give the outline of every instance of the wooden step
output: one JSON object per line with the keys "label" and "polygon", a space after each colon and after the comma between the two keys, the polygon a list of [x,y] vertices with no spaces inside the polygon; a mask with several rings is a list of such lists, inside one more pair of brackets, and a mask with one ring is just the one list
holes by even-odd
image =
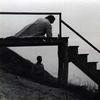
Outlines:
{"label": "wooden step", "polygon": [[86,65],[87,69],[90,71],[95,71],[97,67],[97,62],[88,62]]}
{"label": "wooden step", "polygon": [[69,46],[68,49],[68,53],[69,57],[71,57],[78,54],[78,47],[80,46]]}
{"label": "wooden step", "polygon": [[99,74],[100,74],[100,70],[97,70]]}
{"label": "wooden step", "polygon": [[96,70],[97,76],[100,77],[100,70]]}
{"label": "wooden step", "polygon": [[100,85],[100,70],[97,70],[93,73],[96,75],[96,80],[97,78]]}
{"label": "wooden step", "polygon": [[70,61],[73,62],[77,63],[77,65],[85,67],[83,66],[86,66],[88,57],[87,58],[88,54],[78,54],[76,55],[71,56],[73,55],[70,56]]}
{"label": "wooden step", "polygon": [[80,63],[85,64],[87,63],[88,57],[87,58],[88,54],[78,54],[76,58],[78,60],[79,60]]}

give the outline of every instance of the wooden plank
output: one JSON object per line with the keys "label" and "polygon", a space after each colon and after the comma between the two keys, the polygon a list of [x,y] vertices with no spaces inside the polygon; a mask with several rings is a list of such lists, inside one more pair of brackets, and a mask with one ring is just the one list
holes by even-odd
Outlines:
{"label": "wooden plank", "polygon": [[64,43],[68,41],[68,40],[67,36],[65,39],[65,37],[63,38],[59,38],[55,37],[51,38],[41,37],[36,37],[32,38],[34,37],[30,38],[21,38],[10,37],[6,38],[2,39],[4,38],[0,38],[0,47],[5,46],[14,46],[12,47],[19,46],[55,46],[59,44],[64,42]]}

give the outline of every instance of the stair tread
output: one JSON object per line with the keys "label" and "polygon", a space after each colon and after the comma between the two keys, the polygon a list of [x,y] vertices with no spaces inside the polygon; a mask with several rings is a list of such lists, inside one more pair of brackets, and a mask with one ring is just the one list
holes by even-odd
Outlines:
{"label": "stair tread", "polygon": [[77,56],[81,58],[85,58],[88,59],[88,54],[78,54]]}
{"label": "stair tread", "polygon": [[100,72],[99,68],[97,71]]}
{"label": "stair tread", "polygon": [[96,63],[97,64],[99,62],[87,62],[87,64],[91,64]]}
{"label": "stair tread", "polygon": [[97,62],[87,62],[87,68],[92,70],[96,70],[97,66]]}
{"label": "stair tread", "polygon": [[71,48],[79,47],[80,46],[67,46]]}
{"label": "stair tread", "polygon": [[100,70],[96,70],[97,73],[100,74]]}
{"label": "stair tread", "polygon": [[80,46],[68,46],[68,53],[70,57],[73,55],[77,55],[78,53],[78,47]]}
{"label": "stair tread", "polygon": [[81,63],[87,63],[88,57],[87,58],[88,54],[78,54],[76,57],[77,60]]}
{"label": "stair tread", "polygon": [[90,54],[79,54],[78,55],[83,56],[87,55],[86,56]]}

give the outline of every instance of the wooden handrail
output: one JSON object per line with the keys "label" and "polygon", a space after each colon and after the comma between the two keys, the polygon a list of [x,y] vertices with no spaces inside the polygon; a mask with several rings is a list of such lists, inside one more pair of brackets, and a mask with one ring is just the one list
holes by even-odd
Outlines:
{"label": "wooden handrail", "polygon": [[44,15],[49,14],[60,15],[62,13],[60,12],[0,12],[0,14],[5,15]]}
{"label": "wooden handrail", "polygon": [[89,45],[99,53],[100,53],[100,50],[98,49],[92,44],[81,35],[75,30],[70,26],[62,20],[61,21],[62,23],[73,32],[77,35],[82,39]]}

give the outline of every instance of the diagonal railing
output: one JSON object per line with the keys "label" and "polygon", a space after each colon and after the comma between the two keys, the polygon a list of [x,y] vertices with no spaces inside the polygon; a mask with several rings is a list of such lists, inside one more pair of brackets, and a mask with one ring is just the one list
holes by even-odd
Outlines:
{"label": "diagonal railing", "polygon": [[62,19],[61,22],[62,23],[73,32],[77,35],[82,39],[89,45],[99,53],[100,53],[100,50],[98,49],[86,39],[75,30],[64,21]]}

